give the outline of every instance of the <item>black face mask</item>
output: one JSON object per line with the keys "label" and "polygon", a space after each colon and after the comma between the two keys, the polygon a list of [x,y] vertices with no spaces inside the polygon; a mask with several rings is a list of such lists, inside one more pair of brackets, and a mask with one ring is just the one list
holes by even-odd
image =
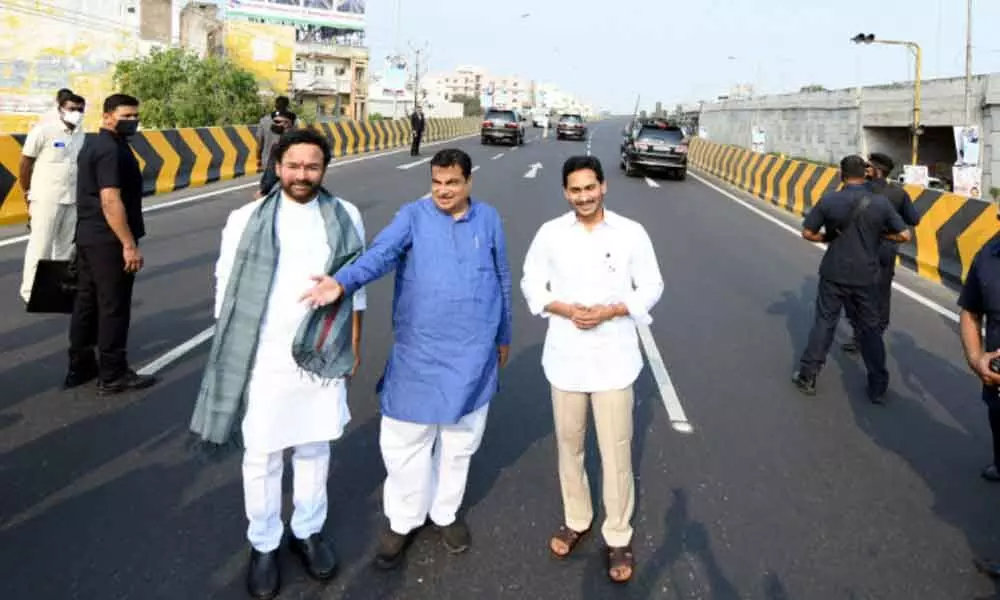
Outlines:
{"label": "black face mask", "polygon": [[139,124],[137,120],[121,120],[117,122],[115,129],[117,133],[123,137],[133,137],[137,132]]}
{"label": "black face mask", "polygon": [[276,124],[272,124],[270,128],[273,133],[280,134],[284,133],[284,127],[280,125]]}

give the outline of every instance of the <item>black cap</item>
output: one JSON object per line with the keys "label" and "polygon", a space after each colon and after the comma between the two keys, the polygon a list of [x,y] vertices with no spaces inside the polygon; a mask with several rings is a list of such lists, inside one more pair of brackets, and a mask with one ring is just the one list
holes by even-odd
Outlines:
{"label": "black cap", "polygon": [[891,172],[894,166],[893,160],[887,155],[883,153],[876,153],[878,152],[869,154],[869,161],[873,167],[878,169],[887,174]]}

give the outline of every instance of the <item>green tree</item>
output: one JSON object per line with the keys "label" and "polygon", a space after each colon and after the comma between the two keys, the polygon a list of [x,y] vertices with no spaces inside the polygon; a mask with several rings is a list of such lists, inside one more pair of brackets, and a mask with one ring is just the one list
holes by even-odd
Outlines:
{"label": "green tree", "polygon": [[450,101],[463,104],[463,116],[470,117],[482,116],[484,111],[479,97],[469,96],[455,94]]}
{"label": "green tree", "polygon": [[114,75],[115,86],[122,92],[136,97],[141,101],[140,113],[144,125],[155,128],[198,127],[256,123],[267,109],[261,100],[254,75],[238,66],[227,58],[212,56],[202,59],[192,52],[178,47],[165,50],[155,49],[147,56],[122,61],[117,64]]}

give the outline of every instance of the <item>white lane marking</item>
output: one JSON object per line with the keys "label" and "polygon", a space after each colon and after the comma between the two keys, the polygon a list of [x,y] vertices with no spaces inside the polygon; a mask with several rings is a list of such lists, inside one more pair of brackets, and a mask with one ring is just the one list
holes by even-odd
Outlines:
{"label": "white lane marking", "polygon": [[403,170],[407,170],[412,168],[426,163],[430,161],[432,157],[427,157],[413,162],[404,164],[397,166],[397,169]]}
{"label": "white lane marking", "polygon": [[645,177],[645,181],[649,187],[654,188],[659,188],[660,186],[659,184],[649,177],[647,177],[649,176]]}
{"label": "white lane marking", "polygon": [[475,172],[480,169],[480,165],[475,165],[477,166],[472,166],[474,167],[470,170],[473,172]]}
{"label": "white lane marking", "polygon": [[[593,136],[593,131],[591,131],[589,135],[587,140],[586,151],[587,156],[591,156],[591,151]],[[649,181],[648,177],[647,179],[647,183]],[[652,186],[655,187],[660,187],[658,186]]]}
{"label": "white lane marking", "polygon": [[517,151],[519,148],[520,147],[516,146],[511,149],[511,152]]}
{"label": "white lane marking", "polygon": [[496,160],[504,156],[505,153],[503,153],[501,152],[491,158],[491,160]]}
{"label": "white lane marking", "polygon": [[658,348],[648,325],[635,324],[648,362],[658,386],[663,403],[670,419],[671,425],[674,430],[683,433],[693,433],[693,428],[684,411]]}
{"label": "white lane marking", "polygon": [[[694,178],[703,184],[746,208],[752,212],[800,238],[801,233],[793,227],[747,202],[728,191],[716,185],[695,173],[689,172]],[[944,317],[956,323],[960,321],[959,315],[915,291],[894,281],[892,287],[913,300]],[[815,247],[826,250],[827,245],[822,243],[811,243]]]}
{"label": "white lane marking", "polygon": [[[190,203],[235,191],[251,188],[258,185],[258,181],[246,183],[183,197],[179,199],[152,205],[143,208],[143,213],[152,213],[163,209]],[[401,148],[399,149],[364,155],[342,160],[332,159],[328,168],[333,168],[392,155],[409,150],[409,148]],[[21,235],[0,240],[0,248],[25,242],[29,239],[29,235]],[[450,139],[433,142],[423,145],[426,147],[438,145],[479,136],[479,133]],[[257,175],[251,175],[248,177],[257,177]]]}
{"label": "white lane marking", "polygon": [[213,337],[214,327],[209,327],[183,343],[167,352],[139,369],[137,373],[141,375],[153,375],[174,362],[195,348],[207,341]]}
{"label": "white lane marking", "polygon": [[530,164],[530,169],[524,174],[524,178],[535,178],[539,169],[544,168],[541,162],[537,162],[531,165]]}

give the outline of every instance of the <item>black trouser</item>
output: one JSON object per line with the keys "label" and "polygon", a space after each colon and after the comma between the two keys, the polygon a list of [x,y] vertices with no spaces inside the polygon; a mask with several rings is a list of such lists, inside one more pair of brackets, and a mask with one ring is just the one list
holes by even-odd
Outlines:
{"label": "black trouser", "polygon": [[412,140],[411,149],[411,155],[417,155],[419,152],[419,148],[421,143],[423,132],[422,131],[418,132],[414,132]]}
{"label": "black trouser", "polygon": [[876,298],[878,293],[876,284],[868,286],[852,286],[836,283],[821,277],[819,282],[815,310],[815,321],[809,336],[807,347],[800,360],[800,376],[813,377],[822,369],[833,340],[842,309],[855,316],[857,337],[868,374],[868,391],[870,395],[880,395],[887,390],[889,376],[886,367],[885,349],[879,326],[879,312]]}
{"label": "black trouser", "polygon": [[1000,470],[1000,406],[989,406],[988,411],[989,422],[992,436],[993,458],[993,464]]}
{"label": "black trouser", "polygon": [[[893,250],[889,252],[880,253],[880,269],[876,286],[876,299],[878,306],[878,324],[880,333],[884,335],[888,329],[890,322],[892,291],[892,284],[895,276],[896,258],[896,252]],[[857,331],[856,318],[850,307],[846,307],[846,315],[855,332],[855,340],[857,337]]]}
{"label": "black trouser", "polygon": [[92,367],[95,359],[94,348],[98,349],[99,379],[104,382],[111,382],[124,375],[128,368],[126,352],[130,322],[134,274],[126,272],[122,247],[119,242],[105,244],[77,246],[78,286],[70,328],[70,347],[69,354],[71,370],[85,370]]}

